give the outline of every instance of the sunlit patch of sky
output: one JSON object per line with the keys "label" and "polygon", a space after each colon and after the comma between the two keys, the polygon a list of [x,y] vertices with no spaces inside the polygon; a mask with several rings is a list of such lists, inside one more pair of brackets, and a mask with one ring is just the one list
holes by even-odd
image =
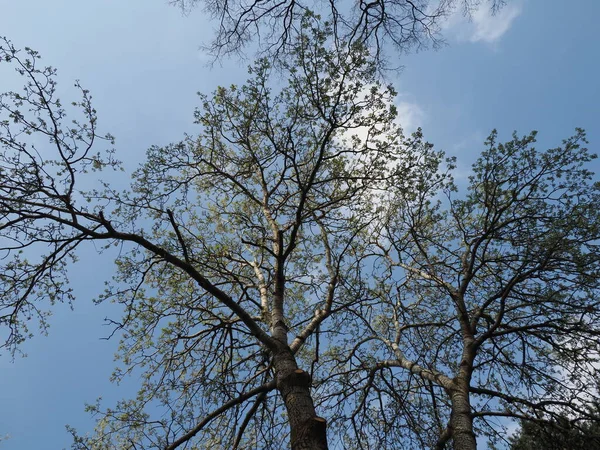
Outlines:
{"label": "sunlit patch of sky", "polygon": [[522,1],[517,0],[507,4],[498,11],[493,11],[488,8],[481,8],[474,11],[469,16],[465,16],[460,9],[450,16],[446,21],[442,23],[442,28],[447,38],[455,39],[459,42],[470,42],[474,43],[479,42],[490,44],[497,42],[509,31],[515,20],[522,14]]}

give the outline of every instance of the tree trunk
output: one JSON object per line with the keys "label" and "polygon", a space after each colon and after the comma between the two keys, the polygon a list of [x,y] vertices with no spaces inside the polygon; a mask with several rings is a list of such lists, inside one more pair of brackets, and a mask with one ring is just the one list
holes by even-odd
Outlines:
{"label": "tree trunk", "polygon": [[470,401],[468,389],[468,382],[458,379],[454,380],[456,387],[450,392],[452,409],[451,413],[450,424],[452,430],[453,450],[476,450],[476,438],[473,429],[473,419],[471,413]]}
{"label": "tree trunk", "polygon": [[282,396],[287,411],[291,434],[290,441],[292,450],[327,450],[326,420],[317,416],[310,391],[311,383],[310,374],[298,368],[295,358],[288,346],[273,355],[273,361],[278,391]]}

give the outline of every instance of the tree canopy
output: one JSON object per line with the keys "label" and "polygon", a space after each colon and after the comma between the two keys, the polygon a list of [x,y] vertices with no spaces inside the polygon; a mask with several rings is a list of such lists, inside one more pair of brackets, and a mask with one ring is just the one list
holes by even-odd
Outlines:
{"label": "tree canopy", "polygon": [[[276,94],[268,84],[269,66],[264,59],[251,68],[251,78],[244,87],[220,88],[197,112],[200,135],[163,148],[150,148],[147,162],[135,173],[131,192],[120,193],[110,189],[79,191],[77,180],[89,172],[119,165],[111,156],[90,153],[97,136],[96,117],[87,91],[82,90],[83,100],[72,105],[82,109],[85,121],[63,126],[66,112],[55,96],[54,69],[38,69],[35,51],[23,59],[8,41],[2,49],[2,60],[13,64],[28,81],[24,92],[3,95],[1,106],[8,118],[2,122],[2,230],[6,254],[2,273],[2,323],[11,330],[6,345],[14,349],[26,336],[27,321],[35,314],[43,327],[46,319],[38,301],[72,300],[67,280],[67,260],[87,241],[106,242],[106,246],[128,244],[117,261],[118,275],[99,300],[112,299],[125,305],[125,316],[121,322],[123,370],[115,372],[116,379],[137,367],[144,368],[144,381],[137,400],[126,401],[107,411],[92,441],[77,439],[78,445],[111,448],[124,446],[177,448],[199,434],[206,446],[219,445],[228,448],[254,446],[258,440],[273,449],[291,441],[292,448],[326,448],[325,420],[316,415],[310,391],[310,374],[297,366],[305,343],[331,314],[361,300],[351,294],[360,287],[352,282],[352,272],[359,274],[375,192],[391,183],[408,183],[421,168],[415,163],[423,158],[437,158],[420,139],[406,141],[393,121],[395,111],[388,101],[394,90],[379,85],[361,47],[345,54],[324,50],[325,31],[313,27],[309,16],[288,69],[289,85]],[[143,409],[151,403],[167,408],[167,418],[153,421]],[[53,151],[38,148],[37,135],[49,140]],[[368,135],[363,139],[347,134],[358,127]],[[291,427],[282,427],[283,409]],[[267,395],[277,389],[281,396]]]}
{"label": "tree canopy", "polygon": [[294,47],[298,33],[302,33],[302,19],[308,13],[317,14],[332,26],[333,42],[338,45],[363,45],[371,49],[370,56],[379,65],[385,66],[388,61],[383,57],[387,46],[401,52],[433,46],[437,47],[444,41],[440,33],[442,22],[459,9],[466,17],[479,8],[490,8],[494,14],[505,4],[507,0],[384,0],[348,2],[321,1],[313,2],[286,0],[277,2],[259,1],[250,2],[237,0],[168,0],[186,12],[195,7],[202,7],[217,23],[215,37],[205,48],[216,58],[233,53],[239,54],[251,44],[256,44],[260,53],[272,55],[284,55]]}
{"label": "tree canopy", "polygon": [[[596,157],[584,149],[585,134],[580,130],[559,147],[541,152],[535,149],[535,133],[498,144],[495,131],[487,140],[485,150],[473,166],[466,193],[450,182],[416,185],[412,196],[398,195],[391,203],[388,217],[377,236],[378,260],[373,296],[379,300],[369,304],[357,314],[357,325],[352,334],[355,345],[347,344],[345,357],[334,359],[332,373],[341,373],[326,383],[341,379],[339,395],[354,394],[356,407],[352,415],[354,432],[381,438],[381,446],[393,448],[394,442],[412,433],[416,446],[441,448],[452,438],[455,448],[475,448],[475,435],[487,435],[492,441],[505,438],[505,432],[495,420],[499,417],[531,419],[565,416],[596,420],[598,415],[585,406],[599,397],[592,379],[597,379],[598,337],[598,214],[599,186],[585,166]],[[389,431],[405,429],[396,437]],[[341,360],[345,364],[346,372],[338,365]]]}
{"label": "tree canopy", "polygon": [[598,427],[598,422],[580,421],[574,421],[567,417],[561,417],[549,422],[537,422],[523,421],[520,428],[516,434],[510,438],[510,450],[535,450],[539,449],[550,450],[564,450],[577,449],[596,450],[600,448],[600,431]]}
{"label": "tree canopy", "polygon": [[202,95],[195,116],[199,132],[171,145],[150,148],[127,191],[119,192],[106,182],[91,190],[83,187],[103,171],[120,170],[111,135],[101,135],[89,92],[81,88],[81,99],[65,107],[56,97],[55,69],[39,67],[39,55],[33,50],[18,51],[7,39],[0,48],[0,63],[12,65],[26,81],[25,89],[0,96],[0,235],[4,257],[0,271],[0,326],[9,332],[3,345],[13,351],[29,336],[32,322],[44,328],[53,302],[74,300],[67,278],[69,266],[82,246],[95,244],[98,250],[120,245],[115,277],[98,299],[122,304],[123,317],[112,321],[121,340],[114,381],[135,373],[141,377],[138,395],[107,408],[101,403],[88,407],[99,419],[94,435],[82,436],[72,429],[75,449],[150,448],[291,448],[295,450],[337,448],[475,448],[477,435],[494,441],[507,439],[500,418],[553,422],[561,416],[596,422],[597,378],[600,264],[599,184],[588,166],[596,156],[587,150],[583,129],[552,150],[536,150],[536,132],[501,143],[492,131],[467,181],[453,181],[454,162],[426,141],[421,130],[406,137],[397,121],[393,87],[381,83],[369,49],[362,41],[329,47],[336,26],[311,13],[304,14],[288,58],[279,60],[276,77],[267,58],[252,64],[246,84],[219,88],[211,95]]}

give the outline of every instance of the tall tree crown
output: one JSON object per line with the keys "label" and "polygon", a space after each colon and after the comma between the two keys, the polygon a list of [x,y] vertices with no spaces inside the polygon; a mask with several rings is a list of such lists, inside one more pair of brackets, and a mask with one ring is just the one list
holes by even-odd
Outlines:
{"label": "tall tree crown", "polygon": [[[591,406],[599,397],[589,380],[597,375],[600,267],[598,202],[600,186],[588,168],[595,156],[587,150],[582,129],[555,149],[537,151],[534,133],[501,144],[493,131],[463,190],[452,181],[453,162],[425,141],[420,130],[407,138],[397,122],[393,87],[382,85],[368,47],[360,40],[334,45],[336,24],[305,13],[286,57],[274,63],[264,58],[252,65],[245,85],[218,88],[212,95],[202,95],[195,116],[199,132],[173,144],[151,147],[127,191],[119,192],[106,183],[87,190],[84,183],[103,169],[121,168],[112,151],[112,136],[97,133],[97,120],[88,91],[67,109],[56,97],[55,70],[39,67],[39,55],[30,49],[21,54],[6,39],[0,49],[0,62],[10,64],[27,80],[24,90],[0,96],[0,233],[5,257],[0,264],[0,323],[8,332],[4,346],[14,351],[30,334],[31,321],[47,326],[47,303],[73,300],[67,276],[70,263],[84,245],[121,246],[115,277],[97,301],[114,301],[123,306],[123,317],[112,322],[121,338],[115,381],[137,373],[142,382],[137,396],[106,409],[99,403],[88,408],[99,417],[96,434],[84,438],[73,431],[75,448],[259,448],[326,449],[329,442],[352,448],[444,448],[451,440],[455,449],[474,449],[477,435],[503,439],[496,417],[544,421],[567,417],[574,423],[599,419]],[[69,123],[66,109],[80,115]],[[97,153],[99,141],[110,147]]]}

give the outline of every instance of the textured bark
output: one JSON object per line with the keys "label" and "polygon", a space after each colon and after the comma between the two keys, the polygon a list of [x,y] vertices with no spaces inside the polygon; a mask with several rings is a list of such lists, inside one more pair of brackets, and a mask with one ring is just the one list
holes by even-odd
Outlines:
{"label": "textured bark", "polygon": [[326,420],[317,416],[310,390],[311,383],[310,374],[298,368],[295,357],[287,346],[276,353],[273,358],[274,367],[276,375],[277,388],[282,396],[287,411],[291,434],[290,442],[292,450],[327,450]]}
{"label": "textured bark", "polygon": [[458,373],[453,380],[452,387],[448,391],[451,401],[452,408],[450,422],[454,450],[476,450],[476,438],[473,428],[473,418],[471,411],[469,389],[476,353],[475,336],[475,328],[471,323],[469,313],[463,296],[470,277],[466,276],[459,291],[454,293],[453,297],[457,308],[458,318],[460,323],[463,342],[463,351]]}
{"label": "textured bark", "polygon": [[455,388],[450,392],[452,409],[450,421],[454,450],[476,450],[476,438],[473,429],[473,419],[471,413],[470,397],[468,391],[468,382],[460,379],[455,379]]}

